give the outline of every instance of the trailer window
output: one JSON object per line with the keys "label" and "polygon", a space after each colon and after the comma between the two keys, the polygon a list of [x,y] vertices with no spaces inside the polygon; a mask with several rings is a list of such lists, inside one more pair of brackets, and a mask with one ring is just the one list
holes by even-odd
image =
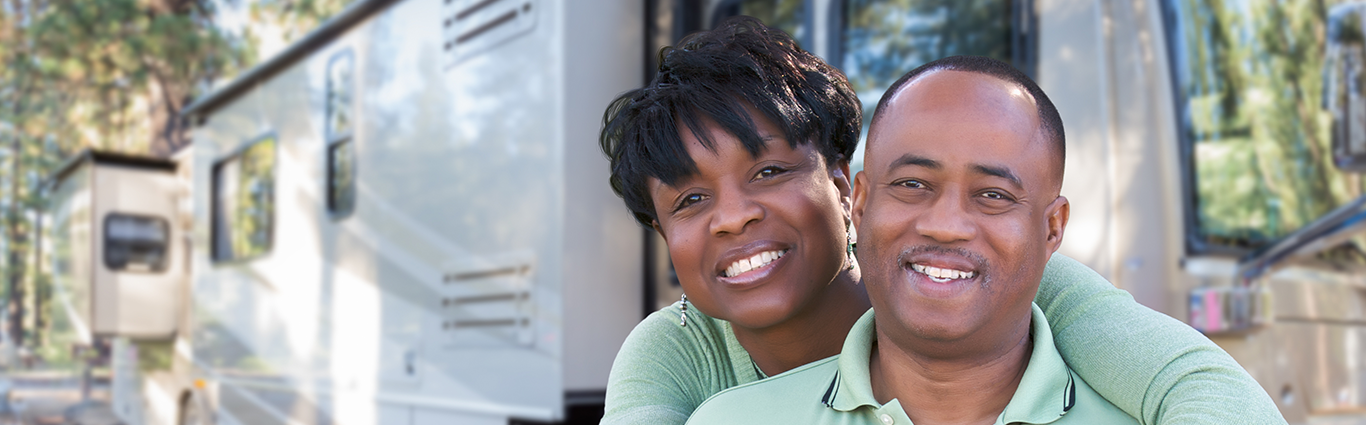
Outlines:
{"label": "trailer window", "polygon": [[326,200],[327,209],[334,219],[340,219],[350,215],[355,206],[355,158],[351,115],[354,107],[354,62],[352,50],[348,48],[336,53],[329,61],[327,77],[327,157]]}
{"label": "trailer window", "polygon": [[349,215],[354,209],[356,192],[355,183],[355,160],[353,144],[350,138],[330,145],[328,151],[327,205],[334,218],[340,218]]}
{"label": "trailer window", "polygon": [[1332,111],[1324,108],[1327,10],[1321,2],[1303,0],[1279,2],[1192,0],[1166,0],[1162,1],[1176,98],[1190,203],[1187,213],[1189,252],[1244,252],[1267,244],[1302,227],[1362,194],[1362,179],[1335,168],[1331,151]]}
{"label": "trailer window", "polygon": [[261,255],[270,250],[274,228],[276,141],[272,135],[251,143],[234,155],[217,162],[213,168],[213,255],[215,260],[226,261],[247,259]]}
{"label": "trailer window", "polygon": [[[1027,74],[1033,75],[1034,38],[1031,31],[1035,19],[1031,0],[846,0],[838,11],[842,19],[841,35],[833,62],[842,68],[863,104],[864,132],[865,136],[876,105],[885,90],[904,74],[921,65],[946,56],[961,55],[985,56],[1010,62]],[[863,156],[862,144],[853,159],[853,168],[860,169]]]}
{"label": "trailer window", "polygon": [[750,16],[758,19],[770,27],[781,29],[802,45],[809,47],[807,17],[807,0],[731,0],[720,3],[713,12],[712,27],[718,26],[725,18],[741,15]]}
{"label": "trailer window", "polygon": [[169,238],[169,225],[165,219],[158,217],[111,213],[106,215],[104,222],[104,263],[109,270],[118,271],[160,272],[166,270]]}

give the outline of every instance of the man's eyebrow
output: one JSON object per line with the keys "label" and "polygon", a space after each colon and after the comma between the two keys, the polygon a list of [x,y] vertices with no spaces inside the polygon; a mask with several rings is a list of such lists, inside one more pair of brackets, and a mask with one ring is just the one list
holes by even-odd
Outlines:
{"label": "man's eyebrow", "polygon": [[974,164],[973,168],[976,172],[1005,179],[1009,181],[1018,188],[1023,189],[1022,181],[1007,168],[1002,166],[994,166],[982,164]]}
{"label": "man's eyebrow", "polygon": [[888,168],[889,171],[905,166],[918,166],[937,170],[942,168],[942,166],[938,161],[913,154],[905,154],[892,162]]}

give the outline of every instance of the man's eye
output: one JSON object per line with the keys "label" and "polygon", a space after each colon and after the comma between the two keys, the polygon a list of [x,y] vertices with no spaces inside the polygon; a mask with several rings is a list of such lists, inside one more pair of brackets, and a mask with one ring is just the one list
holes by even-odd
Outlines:
{"label": "man's eye", "polygon": [[998,191],[991,190],[993,191],[987,191],[980,194],[981,197],[990,200],[998,200],[1011,201],[1014,199],[1005,193]]}
{"label": "man's eye", "polygon": [[925,186],[923,183],[917,180],[903,180],[894,184],[908,188],[917,189],[924,188]]}
{"label": "man's eye", "polygon": [[772,177],[783,173],[788,170],[775,166],[770,166],[762,169],[755,175],[753,180],[760,180]]}

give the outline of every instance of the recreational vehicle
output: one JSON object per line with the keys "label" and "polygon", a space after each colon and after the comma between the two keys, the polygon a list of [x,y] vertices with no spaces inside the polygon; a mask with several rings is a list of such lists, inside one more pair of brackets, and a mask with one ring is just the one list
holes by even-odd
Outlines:
{"label": "recreational vehicle", "polygon": [[53,194],[54,244],[63,297],[83,333],[114,339],[114,408],[129,423],[166,424],[482,424],[595,422],[615,350],[643,315],[679,299],[665,249],[653,233],[636,225],[607,185],[607,164],[596,144],[603,111],[612,98],[652,77],[659,48],[732,15],[747,14],[780,28],[846,73],[865,104],[865,120],[884,89],[907,70],[941,56],[972,53],[1008,60],[1035,77],[1061,111],[1068,135],[1065,193],[1073,207],[1062,253],[1087,263],[1144,304],[1206,332],[1251,372],[1292,423],[1366,423],[1366,264],[1362,170],[1366,141],[1366,100],[1362,82],[1365,6],[1358,2],[1165,0],[1145,1],[1071,0],[359,0],[297,43],[187,107],[194,144],[173,161],[140,161],[92,154],[69,169]]}

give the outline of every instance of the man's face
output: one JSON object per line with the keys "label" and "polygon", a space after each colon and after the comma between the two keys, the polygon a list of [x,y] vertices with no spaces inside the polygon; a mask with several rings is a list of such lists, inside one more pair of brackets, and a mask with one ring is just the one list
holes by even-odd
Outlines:
{"label": "man's face", "polygon": [[1034,99],[1022,88],[991,76],[961,71],[934,71],[901,88],[870,130],[863,171],[855,178],[853,216],[859,237],[858,259],[878,321],[878,331],[901,341],[992,341],[994,337],[1028,325],[1029,312],[1047,259],[1059,247],[1068,215],[1068,201],[1058,195],[1061,182],[1056,167],[1060,166],[1050,142],[1042,136]]}

